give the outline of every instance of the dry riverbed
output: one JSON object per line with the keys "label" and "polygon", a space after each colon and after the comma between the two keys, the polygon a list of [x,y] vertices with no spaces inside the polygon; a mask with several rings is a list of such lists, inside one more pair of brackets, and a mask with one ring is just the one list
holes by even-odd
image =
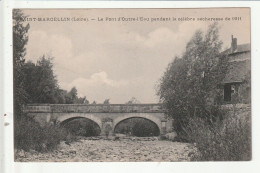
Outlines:
{"label": "dry riverbed", "polygon": [[115,139],[90,138],[80,139],[79,141],[68,144],[63,142],[59,145],[58,149],[51,152],[45,153],[40,153],[33,151],[28,152],[20,151],[16,151],[15,156],[15,161],[22,162],[118,162],[151,161],[161,162],[184,161],[189,161],[191,155],[195,152],[194,147],[190,144],[177,142],[165,141],[158,140],[157,138],[137,138],[133,137],[131,138],[121,138],[114,140]]}

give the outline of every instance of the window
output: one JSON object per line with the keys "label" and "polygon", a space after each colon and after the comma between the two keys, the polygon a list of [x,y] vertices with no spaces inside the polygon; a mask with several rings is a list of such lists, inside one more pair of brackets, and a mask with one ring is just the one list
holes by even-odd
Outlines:
{"label": "window", "polygon": [[232,94],[231,85],[229,84],[225,84],[224,87],[224,101],[231,101],[231,92]]}

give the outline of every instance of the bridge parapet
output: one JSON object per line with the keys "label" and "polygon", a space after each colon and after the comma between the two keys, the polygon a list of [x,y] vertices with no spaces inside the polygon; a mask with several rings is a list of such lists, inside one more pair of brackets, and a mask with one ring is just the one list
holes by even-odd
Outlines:
{"label": "bridge parapet", "polygon": [[48,113],[52,112],[51,110],[51,106],[42,104],[43,105],[37,105],[29,104],[31,105],[27,105],[23,107],[23,112],[29,113],[32,112],[37,112],[41,113],[44,112],[48,112]]}
{"label": "bridge parapet", "polygon": [[60,113],[65,112],[69,113],[71,112],[84,113],[164,113],[165,111],[162,106],[162,104],[88,104],[90,105],[82,104],[29,104],[24,107],[24,112],[30,113],[35,112],[35,113],[40,112],[45,112]]}

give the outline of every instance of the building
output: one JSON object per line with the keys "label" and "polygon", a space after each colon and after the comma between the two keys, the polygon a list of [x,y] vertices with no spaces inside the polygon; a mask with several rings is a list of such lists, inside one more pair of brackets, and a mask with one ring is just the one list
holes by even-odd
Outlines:
{"label": "building", "polygon": [[233,38],[233,34],[232,36],[231,47],[223,52],[222,52],[228,59],[227,71],[222,83],[223,95],[223,100],[224,104],[249,103],[251,102],[251,51],[250,44],[245,44],[237,45],[237,38]]}

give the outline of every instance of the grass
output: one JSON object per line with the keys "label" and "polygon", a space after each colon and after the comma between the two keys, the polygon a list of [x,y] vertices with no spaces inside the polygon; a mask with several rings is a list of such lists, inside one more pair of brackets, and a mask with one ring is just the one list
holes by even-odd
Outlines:
{"label": "grass", "polygon": [[250,117],[241,116],[237,115],[229,116],[221,121],[217,121],[210,124],[203,119],[194,117],[190,119],[188,124],[185,128],[185,133],[188,141],[195,143],[198,153],[193,156],[192,160],[197,161],[247,161],[251,160],[251,122]]}

